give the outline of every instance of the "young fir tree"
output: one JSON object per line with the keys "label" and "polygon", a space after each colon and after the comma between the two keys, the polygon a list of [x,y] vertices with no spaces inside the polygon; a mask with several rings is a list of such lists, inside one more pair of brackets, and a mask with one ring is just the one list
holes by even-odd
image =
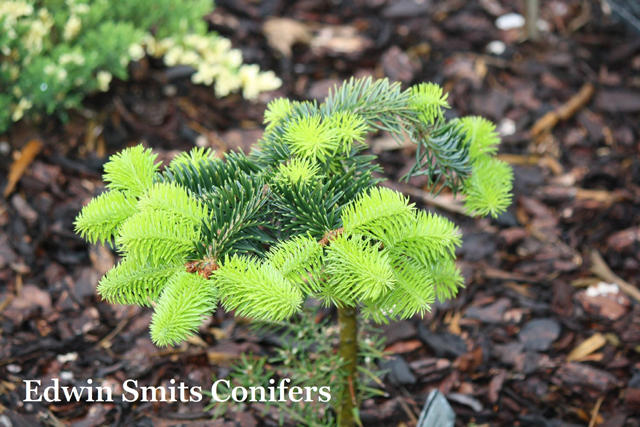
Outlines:
{"label": "young fir tree", "polygon": [[114,242],[124,259],[101,279],[98,291],[109,302],[155,307],[150,327],[152,340],[159,346],[176,345],[193,333],[218,304],[243,316],[270,321],[284,320],[301,310],[304,299],[310,296],[337,307],[340,330],[340,352],[348,384],[336,408],[340,426],[353,426],[359,416],[354,396],[357,361],[357,313],[377,321],[406,318],[427,312],[434,301],[453,298],[464,281],[455,263],[454,249],[461,241],[457,227],[447,219],[417,209],[401,193],[379,186],[375,156],[365,153],[367,133],[384,129],[400,140],[408,136],[417,146],[415,166],[408,176],[425,175],[433,192],[449,187],[454,194],[463,193],[466,209],[472,214],[497,216],[511,203],[512,172],[508,164],[494,157],[500,140],[492,123],[479,117],[445,120],[442,110],[449,107],[441,86],[427,82],[406,90],[385,80],[353,79],[331,93],[323,104],[278,99],[270,103],[265,114],[266,132],[248,156],[238,151],[217,159],[209,150],[196,149],[178,156],[161,172],[152,151],[137,145],[113,156],[104,168],[108,191],[93,199],[77,217],[76,230],[89,241]]}

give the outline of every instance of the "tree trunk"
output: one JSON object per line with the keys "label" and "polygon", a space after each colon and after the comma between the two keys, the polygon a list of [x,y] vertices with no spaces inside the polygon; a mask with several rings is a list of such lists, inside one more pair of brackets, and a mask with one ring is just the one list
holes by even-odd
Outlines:
{"label": "tree trunk", "polygon": [[357,388],[357,356],[358,352],[357,337],[358,326],[357,325],[357,307],[344,307],[338,309],[338,317],[340,341],[339,353],[345,363],[344,368],[347,374],[345,384],[339,404],[338,415],[339,427],[352,427],[356,426],[356,421],[354,417],[353,411],[357,406],[356,392]]}

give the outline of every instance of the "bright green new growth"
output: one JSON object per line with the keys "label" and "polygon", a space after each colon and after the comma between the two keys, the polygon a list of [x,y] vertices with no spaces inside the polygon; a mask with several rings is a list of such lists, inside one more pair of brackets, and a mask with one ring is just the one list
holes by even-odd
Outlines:
{"label": "bright green new growth", "polygon": [[76,221],[77,226],[76,230],[84,238],[93,243],[99,242],[104,243],[112,239],[115,231],[121,224],[131,216],[138,212],[135,199],[124,192],[116,191],[111,191],[102,194],[91,201],[91,209],[83,209]]}
{"label": "bright green new growth", "polygon": [[171,344],[176,345],[182,342],[185,337],[195,332],[206,316],[215,309],[217,291],[213,284],[207,280],[197,275],[189,274],[183,270],[172,275],[167,282],[164,290],[158,301],[151,323],[151,334],[155,342],[161,345]]}
{"label": "bright green new growth", "polygon": [[[202,223],[210,218],[208,209],[203,202],[191,196],[190,191],[173,182],[161,182],[157,180],[159,164],[154,163],[156,156],[142,146],[135,146],[113,156],[105,166],[104,180],[110,190],[94,199],[83,209],[76,220],[76,230],[92,242],[113,240],[125,258],[101,279],[97,290],[106,300],[117,303],[147,306],[157,302],[151,338],[159,345],[177,344],[195,330],[202,318],[216,307],[212,298],[215,288],[200,276],[186,273],[184,265],[201,233]],[[195,165],[207,158],[208,153],[195,150],[190,157],[178,156],[175,166],[191,160]],[[205,296],[210,300],[207,304],[203,303]],[[208,285],[203,288],[203,280]]]}
{"label": "bright green new growth", "polygon": [[368,239],[350,238],[343,234],[335,239],[327,249],[326,264],[326,273],[328,277],[326,284],[334,298],[332,302],[339,306],[345,305],[354,306],[360,301],[374,301],[394,288],[396,282],[391,264],[386,251],[379,251],[379,245]]}
{"label": "bright green new growth", "polygon": [[317,241],[310,237],[306,236],[296,236],[273,247],[266,256],[266,261],[278,271],[288,280],[299,286],[305,294],[311,294],[317,291],[317,287],[312,280],[316,274],[320,271],[323,252],[322,248]]}
{"label": "bright green new growth", "polygon": [[[455,247],[461,243],[457,228],[453,223],[437,215],[416,210],[403,195],[388,189],[374,187],[369,193],[359,198],[343,212],[345,235],[364,236],[365,240],[348,240],[357,243],[350,255],[343,254],[338,258],[347,259],[352,256],[351,264],[365,267],[375,274],[377,283],[369,283],[370,294],[360,294],[356,300],[365,303],[365,315],[383,323],[388,317],[407,318],[419,313],[423,314],[434,300],[435,292],[441,300],[455,296],[463,281],[453,262]],[[375,252],[379,257],[375,263],[378,267],[373,267],[369,252],[372,247],[381,249]],[[348,272],[348,267],[336,264],[334,277],[342,278],[346,273],[340,273],[341,268]],[[332,294],[340,296],[342,291],[334,289]],[[359,283],[364,283],[367,278],[358,276]],[[442,265],[452,265],[454,268],[438,268]],[[348,286],[349,280],[341,286]],[[341,285],[336,281],[339,290]],[[336,239],[329,249],[335,245]],[[383,291],[375,293],[379,288]]]}
{"label": "bright green new growth", "polygon": [[342,216],[343,226],[346,232],[351,233],[362,232],[376,225],[387,226],[392,219],[410,217],[414,208],[414,204],[409,204],[409,200],[392,190],[385,188],[377,188],[373,187],[367,194],[360,195],[354,202],[349,204],[343,209]]}
{"label": "bright green new growth", "polygon": [[471,159],[475,160],[484,154],[489,154],[493,155],[497,152],[500,141],[499,135],[496,131],[496,126],[488,120],[477,116],[469,116],[461,119],[460,122],[466,135],[466,142],[470,148],[469,152]]}
{"label": "bright green new growth", "polygon": [[268,131],[272,129],[280,123],[282,119],[284,119],[291,110],[291,101],[285,98],[277,98],[269,103],[265,112],[264,117],[264,124],[266,124],[266,130]]}
{"label": "bright green new growth", "polygon": [[303,158],[324,163],[328,157],[337,151],[340,145],[340,139],[338,133],[338,129],[332,126],[327,120],[323,120],[320,116],[304,116],[293,120],[287,125],[284,137],[293,153]]}
{"label": "bright green new growth", "polygon": [[142,262],[132,256],[121,261],[113,268],[107,272],[100,282],[97,289],[99,294],[110,303],[116,303],[126,305],[148,306],[157,300],[168,279],[182,270],[183,265],[175,262],[154,264],[147,262]]}
{"label": "bright green new growth", "polygon": [[469,180],[465,183],[464,192],[467,196],[465,200],[465,207],[469,212],[473,212],[478,215],[485,215],[490,214],[494,217],[503,212],[511,203],[511,194],[513,175],[511,167],[505,162],[489,156],[482,156],[473,163],[473,172]]}
{"label": "bright green new growth", "polygon": [[123,191],[135,197],[139,196],[152,184],[154,175],[158,171],[159,163],[154,163],[157,155],[152,155],[150,149],[146,149],[140,145],[113,155],[111,161],[104,165],[104,174],[103,178],[109,189]]}
{"label": "bright green new growth", "polygon": [[340,146],[345,154],[350,152],[354,142],[360,143],[363,142],[368,130],[368,127],[364,119],[359,115],[349,111],[340,111],[330,116],[328,125],[332,128],[336,130]]}
{"label": "bright green new growth", "polygon": [[424,123],[433,124],[438,120],[443,119],[443,109],[451,108],[447,101],[448,94],[443,94],[443,88],[434,83],[423,83],[413,87],[411,90],[412,97],[410,103],[411,107],[418,112],[421,119]]}
{"label": "bright green new growth", "polygon": [[231,310],[236,310],[238,314],[261,320],[269,320],[278,321],[288,318],[300,310],[303,296],[300,290],[282,274],[291,273],[285,270],[280,271],[268,262],[262,262],[242,256],[233,256],[225,260],[224,265],[214,274],[214,281],[223,297],[222,303],[225,308]]}
{"label": "bright green new growth", "polygon": [[440,86],[428,83],[402,91],[399,84],[367,79],[348,81],[322,104],[281,99],[270,102],[264,117],[268,129],[250,154],[230,153],[218,158],[210,150],[196,149],[178,156],[161,172],[152,152],[138,145],[112,157],[104,167],[108,191],[92,200],[76,219],[76,230],[89,241],[113,241],[124,259],[101,280],[98,292],[110,302],[156,306],[151,328],[152,339],[160,346],[177,344],[198,329],[203,318],[214,310],[216,302],[240,315],[271,321],[283,320],[300,311],[307,296],[342,308],[362,305],[365,315],[381,322],[425,313],[433,302],[454,297],[464,282],[455,264],[455,249],[462,242],[457,227],[445,218],[418,210],[399,192],[378,186],[380,168],[373,163],[375,156],[365,153],[368,132],[383,130],[400,139],[408,136],[416,145],[416,165],[408,176],[425,175],[434,193],[449,188],[454,194],[463,193],[469,213],[496,216],[510,205],[512,172],[508,165],[494,157],[499,142],[494,125],[482,118],[444,119],[443,109],[449,106]]}
{"label": "bright green new growth", "polygon": [[191,251],[193,244],[199,237],[198,229],[187,222],[180,216],[160,211],[145,210],[129,218],[122,226],[116,239],[116,244],[125,255],[134,257],[141,260],[149,260],[153,262],[169,262],[177,257],[184,258]]}
{"label": "bright green new growth", "polygon": [[174,183],[156,183],[149,187],[147,192],[140,199],[138,203],[138,208],[142,211],[150,211],[174,217],[181,223],[186,223],[194,227],[198,226],[202,220],[208,218],[209,214],[205,205],[192,197],[181,187]]}
{"label": "bright green new growth", "polygon": [[295,158],[290,160],[288,164],[283,164],[279,167],[274,179],[287,184],[287,183],[291,184],[301,182],[308,182],[318,175],[320,171],[320,166],[308,159]]}

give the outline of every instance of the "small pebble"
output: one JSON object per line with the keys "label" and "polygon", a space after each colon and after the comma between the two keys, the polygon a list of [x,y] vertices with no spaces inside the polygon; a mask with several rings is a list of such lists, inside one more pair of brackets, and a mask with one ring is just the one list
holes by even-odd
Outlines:
{"label": "small pebble", "polygon": [[8,371],[11,373],[16,374],[22,371],[22,368],[18,365],[14,364],[10,364],[6,366],[7,371]]}
{"label": "small pebble", "polygon": [[10,154],[11,150],[11,148],[10,144],[6,141],[0,141],[0,155],[6,156]]}
{"label": "small pebble", "polygon": [[489,54],[499,55],[503,54],[506,50],[506,46],[504,42],[497,40],[487,43],[486,50]]}
{"label": "small pebble", "polygon": [[172,84],[167,84],[169,85],[165,85],[162,89],[163,94],[168,97],[173,97],[177,95],[177,88],[176,86]]}
{"label": "small pebble", "polygon": [[77,360],[78,356],[77,352],[74,352],[66,354],[61,354],[57,355],[57,361],[61,363],[72,362]]}
{"label": "small pebble", "polygon": [[503,118],[500,122],[497,129],[500,135],[504,137],[505,136],[509,136],[515,134],[517,129],[516,128],[516,124],[514,120],[507,118]]}
{"label": "small pebble", "polygon": [[522,28],[525,24],[525,19],[522,15],[515,13],[508,13],[497,18],[495,22],[496,27],[501,30],[506,31],[508,30]]}
{"label": "small pebble", "polygon": [[74,377],[73,372],[67,371],[61,371],[60,373],[60,377],[62,380],[69,381],[73,380]]}
{"label": "small pebble", "polygon": [[593,285],[589,286],[585,294],[590,297],[594,297],[602,295],[611,294],[619,294],[619,287],[615,284],[611,284],[603,282],[599,282],[597,285]]}
{"label": "small pebble", "polygon": [[203,135],[198,135],[195,140],[196,146],[201,147],[201,148],[209,146],[209,141],[207,137]]}
{"label": "small pebble", "polygon": [[538,29],[539,30],[543,32],[549,32],[551,31],[551,27],[550,23],[544,20],[540,19],[541,20],[538,20],[536,24]]}

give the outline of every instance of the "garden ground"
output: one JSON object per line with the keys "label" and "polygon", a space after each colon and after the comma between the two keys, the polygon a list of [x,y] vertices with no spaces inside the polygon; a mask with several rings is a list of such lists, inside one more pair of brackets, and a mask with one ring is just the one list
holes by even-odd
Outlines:
{"label": "garden ground", "polygon": [[421,207],[446,215],[461,226],[465,241],[458,254],[467,284],[457,300],[435,307],[430,315],[385,326],[388,351],[395,355],[385,382],[389,398],[364,402],[362,417],[366,426],[413,426],[429,391],[438,387],[455,407],[458,425],[520,426],[640,426],[640,264],[640,38],[603,14],[600,3],[574,0],[543,1],[542,16],[546,27],[541,42],[522,42],[520,30],[499,30],[495,19],[518,9],[514,1],[324,0],[279,1],[220,0],[207,21],[244,51],[245,61],[275,71],[285,81],[282,88],[251,103],[236,95],[217,100],[210,88],[192,85],[184,68],[169,69],[145,60],[133,65],[131,82],[116,82],[110,92],[94,97],[64,125],[50,119],[37,126],[19,123],[0,141],[0,187],[8,189],[0,203],[0,298],[0,412],[16,425],[129,426],[276,425],[253,408],[227,414],[226,419],[211,423],[201,404],[23,404],[23,379],[102,379],[115,387],[130,377],[155,386],[176,377],[194,385],[210,386],[213,372],[222,376],[240,353],[267,354],[270,344],[249,331],[246,324],[219,310],[201,334],[179,349],[159,350],[148,339],[149,310],[108,305],[95,295],[96,280],[117,261],[110,249],[88,245],[73,232],[72,222],[82,206],[100,190],[102,165],[110,154],[141,140],[167,162],[178,152],[197,145],[214,147],[219,153],[237,149],[248,151],[261,134],[265,103],[276,96],[322,100],[331,87],[352,76],[388,77],[407,84],[433,80],[449,91],[450,116],[477,114],[495,121],[504,138],[500,156],[514,165],[515,175],[514,205],[497,220],[467,218],[449,195],[431,197],[418,177],[403,185],[396,180],[412,167],[412,145],[398,145],[384,133],[369,141],[392,186],[407,193]]}

